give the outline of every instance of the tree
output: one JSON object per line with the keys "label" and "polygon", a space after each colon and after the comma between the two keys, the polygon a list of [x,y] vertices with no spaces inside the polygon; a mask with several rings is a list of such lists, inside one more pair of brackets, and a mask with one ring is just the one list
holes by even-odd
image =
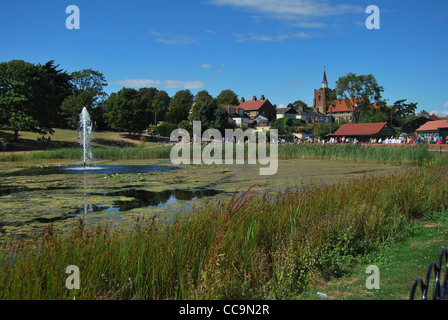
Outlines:
{"label": "tree", "polygon": [[166,115],[166,120],[173,123],[177,124],[183,120],[187,120],[189,116],[190,110],[191,109],[194,97],[190,90],[186,89],[179,91],[174,95],[170,101],[168,112]]}
{"label": "tree", "polygon": [[106,121],[111,128],[120,131],[126,131],[130,134],[134,131],[140,132],[146,128],[146,125],[143,125],[139,118],[142,111],[140,95],[138,91],[132,88],[124,88],[116,93],[112,93],[105,103],[105,108],[106,112],[105,115]]}
{"label": "tree", "polygon": [[402,99],[395,102],[392,106],[387,106],[381,105],[376,108],[372,107],[361,110],[359,117],[359,121],[368,123],[377,122],[389,122],[392,126],[400,127],[404,123],[408,121],[410,115],[414,115],[415,110],[417,106],[417,103],[405,103],[406,99]]}
{"label": "tree", "polygon": [[199,106],[200,106],[204,103],[211,101],[214,98],[205,90],[201,90],[203,91],[200,91],[196,94],[194,102],[192,107],[192,111],[190,116],[190,120],[193,121],[198,120],[198,112]]}
{"label": "tree", "polygon": [[57,118],[57,104],[60,97],[56,94],[57,88],[55,83],[58,72],[54,69],[51,63],[44,68],[22,60],[13,60],[8,62],[0,63],[0,124],[11,127],[14,131],[14,139],[18,141],[18,134],[19,130],[29,130],[36,133],[45,134],[54,132],[53,127]]}
{"label": "tree", "polygon": [[163,120],[168,110],[169,105],[171,99],[166,91],[160,89],[154,97],[152,103],[154,114],[154,125],[157,125],[157,121],[159,120]]}
{"label": "tree", "polygon": [[[107,95],[104,91],[104,89],[107,85],[104,75],[98,71],[90,69],[84,69],[84,70],[71,73],[71,82],[74,88],[73,94],[64,100],[61,106],[61,110],[66,122],[69,127],[76,128],[78,123],[79,117],[83,107],[86,107],[91,115],[102,114],[101,112],[93,112],[93,109],[98,108],[102,108],[107,97]],[[94,118],[92,115],[92,121],[96,121],[101,120]]]}
{"label": "tree", "polygon": [[42,65],[37,65],[40,67],[46,72],[50,86],[51,92],[47,92],[50,99],[46,102],[54,107],[52,107],[57,114],[57,123],[55,123],[56,126],[60,125],[63,121],[61,109],[62,102],[69,96],[73,93],[74,88],[71,82],[71,76],[67,72],[60,69],[58,70],[59,65],[55,65],[54,60],[52,60]]}
{"label": "tree", "polygon": [[212,98],[214,99],[204,101],[198,108],[197,113],[197,120],[201,122],[202,130],[211,129],[211,128],[216,129],[223,132],[226,126],[228,115],[226,109],[218,104],[217,98]]}
{"label": "tree", "polygon": [[106,101],[107,95],[104,91],[104,89],[108,84],[104,76],[101,72],[90,69],[84,69],[80,71],[76,71],[71,74],[72,82],[74,86],[76,91],[91,91],[95,99],[96,104]]}
{"label": "tree", "polygon": [[154,99],[158,92],[158,89],[152,87],[150,88],[141,88],[137,91],[140,97],[140,107],[136,116],[137,117],[136,121],[140,122],[139,127],[145,128],[151,123],[154,118],[154,114],[155,112],[153,104]]}
{"label": "tree", "polygon": [[308,109],[313,109],[306,104],[306,103],[301,100],[297,100],[297,101],[288,104],[287,107],[293,107],[295,111],[299,110],[299,107],[303,107],[305,110]]}
{"label": "tree", "polygon": [[390,107],[392,116],[391,115],[392,121],[391,119],[392,125],[399,126],[400,126],[407,121],[405,120],[411,115],[415,114],[416,108],[417,110],[417,104],[419,103],[405,103],[407,99],[403,99],[397,101]]}
{"label": "tree", "polygon": [[220,106],[231,105],[239,105],[238,97],[233,91],[229,89],[226,89],[222,91],[221,92],[217,97],[217,101]]}
{"label": "tree", "polygon": [[350,109],[352,114],[352,121],[357,124],[361,110],[368,108],[373,104],[381,105],[385,105],[385,101],[381,99],[381,94],[384,90],[382,86],[379,86],[373,75],[357,75],[353,73],[350,73],[345,76],[339,78],[336,82],[335,94],[339,100],[345,100],[348,109]]}
{"label": "tree", "polygon": [[[313,126],[313,133],[315,137],[320,138],[325,138],[329,133],[330,135],[330,123],[328,122],[319,122]],[[341,125],[340,123],[332,123],[331,130],[333,134]]]}

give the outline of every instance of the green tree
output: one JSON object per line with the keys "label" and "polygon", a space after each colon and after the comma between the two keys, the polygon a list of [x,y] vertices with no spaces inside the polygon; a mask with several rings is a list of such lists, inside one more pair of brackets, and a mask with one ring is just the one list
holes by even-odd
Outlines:
{"label": "green tree", "polygon": [[372,75],[357,75],[353,73],[350,73],[345,76],[339,78],[336,82],[335,94],[339,100],[345,100],[347,107],[352,112],[352,119],[354,123],[358,123],[360,112],[365,109],[369,108],[372,104],[385,105],[385,101],[381,99],[381,94],[384,90],[382,86],[379,86],[374,76]]}
{"label": "green tree", "polygon": [[188,120],[189,115],[192,105],[194,97],[190,90],[187,89],[179,91],[171,98],[168,111],[166,115],[166,121],[177,124],[183,120]]}
{"label": "green tree", "polygon": [[197,93],[195,97],[190,117],[191,122],[199,119],[198,110],[200,106],[204,103],[211,101],[213,98],[206,90],[202,90]]}
{"label": "green tree", "polygon": [[[102,112],[94,112],[94,108],[103,108],[107,95],[104,91],[104,89],[107,85],[104,75],[98,71],[90,69],[84,69],[84,70],[71,73],[71,82],[74,88],[73,94],[64,100],[61,106],[61,112],[66,121],[67,125],[72,128],[78,127],[79,115],[85,106],[91,115],[102,114]],[[92,116],[92,121],[102,120]]]}
{"label": "green tree", "polygon": [[106,101],[105,106],[106,113],[105,114],[106,121],[111,128],[120,131],[126,131],[130,134],[135,131],[140,132],[146,128],[139,119],[142,109],[141,98],[138,91],[132,88],[124,88],[116,93],[112,93]]}
{"label": "green tree", "polygon": [[211,128],[216,129],[224,133],[224,129],[226,128],[228,116],[226,109],[218,104],[218,100],[214,97],[213,99],[204,101],[198,108],[197,115],[197,119],[194,119],[201,122],[202,130],[211,129]]}
{"label": "green tree", "polygon": [[293,107],[295,111],[300,109],[298,108],[302,106],[305,110],[308,109],[313,109],[306,104],[306,103],[301,100],[297,100],[297,101],[292,102],[294,103],[290,103],[286,106],[289,107]]}
{"label": "green tree", "polygon": [[0,124],[10,127],[14,130],[14,139],[18,141],[18,134],[19,130],[29,130],[36,133],[45,134],[54,132],[53,127],[57,119],[57,106],[59,97],[56,93],[56,76],[51,72],[56,71],[50,63],[44,67],[20,60],[12,60],[12,61],[0,63]]}
{"label": "green tree", "polygon": [[316,138],[326,138],[327,134],[333,133],[342,125],[338,123],[332,123],[331,126],[331,133],[330,130],[330,123],[328,122],[320,122],[313,125],[313,133]]}
{"label": "green tree", "polygon": [[166,91],[160,89],[154,97],[152,102],[154,114],[154,125],[157,125],[157,121],[164,120],[166,114],[168,110],[170,102],[171,99]]}
{"label": "green tree", "polygon": [[42,65],[37,65],[45,71],[48,77],[49,85],[49,91],[47,93],[50,99],[46,102],[54,107],[52,107],[57,114],[57,119],[55,125],[60,127],[64,120],[62,116],[61,106],[63,101],[69,96],[73,93],[74,88],[71,82],[71,76],[65,71],[61,69],[58,69],[59,65],[55,65],[54,60],[52,60]]}
{"label": "green tree", "polygon": [[238,97],[233,91],[229,89],[226,89],[222,91],[221,92],[217,97],[217,101],[220,106],[233,105],[239,105]]}
{"label": "green tree", "polygon": [[392,125],[398,126],[399,127],[404,123],[405,123],[409,116],[414,115],[417,108],[417,103],[405,103],[407,99],[403,99],[395,102],[394,103],[390,108],[392,116],[391,115],[392,121]]}
{"label": "green tree", "polygon": [[154,114],[155,112],[153,103],[154,99],[158,92],[158,89],[152,87],[150,88],[141,88],[137,91],[140,97],[140,106],[137,112],[136,117],[136,121],[141,122],[138,127],[142,128],[146,128],[154,119]]}

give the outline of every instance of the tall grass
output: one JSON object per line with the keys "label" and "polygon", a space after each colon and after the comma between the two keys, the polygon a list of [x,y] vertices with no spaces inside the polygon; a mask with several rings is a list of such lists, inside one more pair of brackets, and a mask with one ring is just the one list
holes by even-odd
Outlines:
{"label": "tall grass", "polygon": [[[169,158],[171,147],[169,146],[160,146],[158,147],[152,147],[148,148],[140,147],[131,147],[125,148],[109,147],[94,148],[94,155],[95,159],[162,159]],[[32,153],[18,158],[18,160],[55,159],[82,159],[82,151],[78,148],[62,148],[60,149]]]}
{"label": "tall grass", "polygon": [[[429,164],[438,159],[440,155],[430,152],[427,145],[399,146],[360,146],[349,144],[328,145],[296,144],[278,145],[278,155],[279,159],[310,159],[343,160],[368,162],[377,163],[385,163],[405,165],[422,165]],[[94,155],[96,159],[170,159],[171,146],[166,146],[148,147],[150,148],[138,147],[121,148],[115,147],[106,147],[95,148]],[[78,148],[65,148],[61,149],[38,152],[27,155],[19,155],[12,157],[3,157],[2,161],[49,159],[81,159],[81,150]],[[245,157],[247,158],[248,150],[248,146],[244,145]],[[222,155],[225,156],[225,146],[223,145]],[[235,145],[233,155],[236,156],[236,147]],[[193,151],[191,148],[190,152],[191,158],[193,155]],[[267,151],[269,154],[270,150],[268,145]]]}
{"label": "tall grass", "polygon": [[[241,193],[237,193],[228,201],[211,201],[186,216],[180,216],[169,224],[160,223],[155,216],[137,218],[134,225],[128,228],[112,228],[106,225],[87,227],[81,218],[73,230],[64,235],[50,227],[39,240],[28,243],[5,244],[0,256],[0,299],[74,299],[143,299],[288,299],[299,293],[312,278],[328,278],[343,273],[353,260],[395,240],[409,222],[432,212],[448,207],[448,165],[441,167],[409,169],[387,177],[367,177],[332,186],[318,186],[306,189],[291,188],[272,196],[256,193],[256,186]],[[80,268],[80,290],[65,289],[66,274],[65,270],[71,264]]]}

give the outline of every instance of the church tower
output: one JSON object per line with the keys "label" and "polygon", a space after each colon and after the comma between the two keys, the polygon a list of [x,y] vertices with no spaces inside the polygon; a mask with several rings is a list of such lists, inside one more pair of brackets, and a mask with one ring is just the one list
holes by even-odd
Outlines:
{"label": "church tower", "polygon": [[321,88],[319,89],[315,89],[314,92],[314,96],[313,107],[314,111],[319,112],[323,114],[327,114],[327,110],[326,103],[328,101],[329,97],[330,90],[328,87],[328,83],[325,68],[324,70],[323,79]]}

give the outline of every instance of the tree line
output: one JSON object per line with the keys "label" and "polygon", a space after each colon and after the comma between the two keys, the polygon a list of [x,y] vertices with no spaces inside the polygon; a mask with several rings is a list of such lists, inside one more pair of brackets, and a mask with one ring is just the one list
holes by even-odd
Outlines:
{"label": "tree line", "polygon": [[90,112],[91,118],[97,129],[122,131],[130,133],[143,131],[152,125],[156,126],[161,122],[166,122],[160,129],[183,127],[189,129],[193,120],[198,120],[202,122],[203,129],[214,128],[222,130],[228,126],[225,105],[238,105],[238,96],[230,89],[223,90],[217,97],[213,97],[205,90],[201,91],[194,95],[188,90],[180,90],[171,97],[166,91],[155,88],[124,88],[109,95],[105,92],[105,88],[108,84],[103,74],[97,70],[87,69],[70,73],[60,68],[53,60],[43,64],[35,64],[21,60],[13,60],[0,63],[0,127],[14,129],[14,136],[17,141],[19,131],[26,130],[45,135],[54,133],[54,128],[62,128],[77,129],[79,121],[79,116],[84,106]]}
{"label": "tree line", "polygon": [[[87,69],[70,73],[60,68],[53,60],[43,64],[33,64],[19,59],[0,63],[0,126],[12,129],[17,140],[19,130],[27,130],[45,135],[54,132],[53,128],[77,128],[82,107],[86,107],[97,129],[107,130],[111,129],[130,133],[143,131],[150,126],[156,126],[159,133],[165,136],[177,127],[191,130],[192,121],[201,121],[203,129],[214,128],[221,131],[230,126],[225,105],[239,105],[238,96],[230,89],[223,90],[217,97],[213,97],[205,89],[194,95],[188,89],[178,91],[171,98],[166,91],[155,88],[124,88],[109,95],[104,91],[108,84],[103,74],[97,70]],[[354,122],[374,122],[387,121],[396,126],[400,126],[406,121],[415,116],[416,103],[406,103],[405,99],[399,100],[389,106],[381,95],[383,89],[372,75],[358,75],[350,73],[338,79],[335,89],[329,91],[328,107],[336,100],[345,100],[352,113]],[[300,99],[288,105],[297,109],[301,107],[312,109]],[[287,124],[274,121],[273,126],[279,129]],[[350,105],[357,101],[357,106]]]}

